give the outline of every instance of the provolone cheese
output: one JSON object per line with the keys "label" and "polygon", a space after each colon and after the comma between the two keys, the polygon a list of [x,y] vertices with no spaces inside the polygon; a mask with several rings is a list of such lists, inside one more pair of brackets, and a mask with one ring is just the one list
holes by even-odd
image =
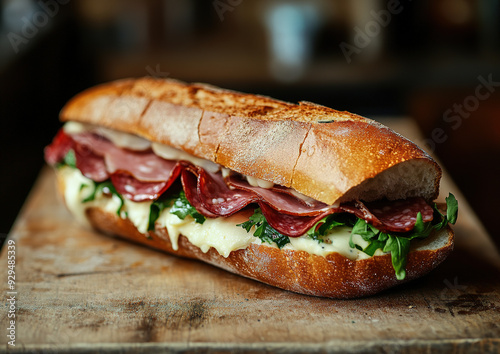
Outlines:
{"label": "provolone cheese", "polygon": [[159,156],[165,159],[170,160],[182,160],[190,162],[205,169],[206,171],[214,173],[220,171],[220,165],[219,165],[208,160],[199,158],[183,151],[163,144],[156,143],[152,143],[152,148],[154,153]]}
{"label": "provolone cheese", "polygon": [[[227,257],[233,251],[246,248],[252,243],[263,244],[260,239],[253,235],[253,229],[249,232],[236,225],[248,220],[252,211],[244,210],[230,217],[207,218],[203,224],[196,223],[192,217],[188,216],[183,220],[170,213],[170,208],[165,208],[156,222],[156,227],[167,229],[173,248],[178,250],[178,237],[183,234],[192,244],[200,248],[203,252],[207,252],[210,248],[214,248],[221,256]],[[85,214],[85,209],[92,206],[99,207],[111,213],[116,213],[120,205],[120,199],[115,196],[111,197],[100,193],[96,193],[95,200],[82,204],[82,200],[89,196],[92,191],[93,182],[81,174],[79,170],[67,166],[59,169],[60,176],[64,179],[64,197],[69,210],[82,222],[88,224]],[[328,235],[324,237],[324,242],[320,243],[306,235],[294,238],[290,237],[290,243],[283,247],[288,250],[300,250],[320,256],[325,256],[331,253],[338,253],[352,260],[370,258],[365,253],[349,246],[351,227],[337,227],[332,229]],[[121,214],[121,218],[128,218],[140,232],[147,236],[147,232],[151,202],[133,202],[126,199]],[[364,248],[369,244],[358,235],[354,235],[353,239],[356,244]],[[384,254],[379,248],[374,255]],[[271,247],[278,246],[265,243],[264,245]]]}
{"label": "provolone cheese", "polygon": [[118,131],[91,124],[71,121],[66,123],[63,127],[64,132],[68,134],[77,134],[87,132],[91,132],[103,136],[111,141],[114,145],[132,150],[142,151],[150,148],[151,144],[149,140],[140,137],[136,135]]}

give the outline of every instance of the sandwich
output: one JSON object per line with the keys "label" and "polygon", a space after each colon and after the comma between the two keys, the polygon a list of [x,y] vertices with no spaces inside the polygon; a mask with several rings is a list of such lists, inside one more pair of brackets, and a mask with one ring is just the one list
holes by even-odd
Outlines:
{"label": "sandwich", "polygon": [[90,88],[72,98],[61,111],[60,119],[65,123],[45,151],[46,162],[55,168],[58,188],[69,211],[84,224],[104,233],[119,236],[178,256],[197,259],[245,277],[301,294],[335,298],[350,298],[368,296],[423,275],[439,265],[453,249],[454,235],[449,225],[456,222],[458,210],[456,198],[451,193],[446,199],[446,206],[432,202],[438,197],[441,169],[429,155],[409,140],[376,121],[308,102],[289,103],[262,96],[231,91],[204,84],[190,84],[170,79],[146,78],[120,80]]}

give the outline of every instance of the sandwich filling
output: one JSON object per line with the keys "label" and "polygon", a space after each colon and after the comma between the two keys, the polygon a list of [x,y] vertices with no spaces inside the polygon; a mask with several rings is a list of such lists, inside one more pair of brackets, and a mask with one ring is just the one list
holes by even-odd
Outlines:
{"label": "sandwich filling", "polygon": [[[132,218],[132,214],[126,215],[130,205],[137,205],[147,217],[147,227],[137,228],[146,234],[158,227],[167,227],[168,233],[177,234],[166,220],[165,215],[174,215],[180,220],[191,219],[198,224],[211,224],[218,219],[231,220],[239,230],[250,233],[261,242],[267,242],[281,248],[298,243],[296,239],[309,239],[323,246],[333,244],[342,232],[349,229],[347,243],[351,249],[369,256],[390,252],[397,279],[405,278],[405,265],[411,239],[427,237],[432,231],[445,227],[449,221],[455,223],[457,211],[456,201],[452,195],[447,199],[448,206],[447,215],[442,214],[422,198],[412,198],[395,201],[384,200],[367,203],[359,200],[333,205],[328,205],[303,195],[294,190],[236,173],[211,162],[161,144],[153,143],[136,136],[81,123],[69,122],[60,131],[45,151],[46,161],[53,166],[77,169],[87,183],[81,183],[80,190],[86,189],[85,196],[80,198],[80,204],[93,202],[104,193],[116,201],[116,212],[119,216]],[[350,252],[338,252],[347,256]]]}

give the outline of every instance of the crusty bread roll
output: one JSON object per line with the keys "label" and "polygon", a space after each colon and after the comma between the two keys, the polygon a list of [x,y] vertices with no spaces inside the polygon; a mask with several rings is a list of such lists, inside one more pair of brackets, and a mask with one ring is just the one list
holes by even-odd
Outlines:
{"label": "crusty bread roll", "polygon": [[[325,257],[294,250],[281,250],[277,247],[265,244],[251,244],[248,248],[232,251],[228,257],[224,257],[211,247],[206,253],[192,244],[183,235],[179,238],[177,251],[173,248],[167,231],[164,227],[148,233],[148,238],[139,231],[129,219],[123,219],[101,207],[91,207],[86,210],[86,216],[93,227],[102,232],[112,235],[117,235],[128,240],[179,256],[200,260],[234,273],[283,289],[303,294],[342,299],[361,297],[371,295],[391,287],[425,275],[442,262],[453,249],[454,234],[449,226],[423,240],[413,241],[406,268],[406,278],[402,281],[396,279],[391,261],[391,255],[387,254],[360,260],[351,260],[337,253],[330,254]],[[60,173],[56,171],[59,192],[63,195],[66,187]]]}
{"label": "crusty bread roll", "polygon": [[298,105],[275,100],[270,98],[224,90],[201,84],[186,84],[173,80],[144,78],[109,83],[86,90],[74,97],[62,110],[61,119],[95,124],[138,135],[150,140],[171,146],[216,163],[240,173],[292,188],[303,194],[327,204],[331,204],[361,198],[366,201],[387,198],[391,200],[420,196],[432,201],[438,195],[441,170],[435,161],[412,142],[377,122],[352,114],[305,102]]}
{"label": "crusty bread roll", "polygon": [[[122,80],[91,88],[77,95],[61,111],[61,120],[93,124],[132,134],[182,150],[197,157],[211,161],[236,172],[294,189],[306,196],[330,205],[357,200],[372,201],[386,198],[391,200],[421,197],[431,202],[438,195],[441,170],[432,158],[410,141],[379,123],[356,115],[305,102],[297,105],[265,97],[224,90],[203,84],[188,84],[173,80],[143,78]],[[226,258],[211,247],[206,253],[182,236],[178,239],[178,247],[174,247],[166,229],[158,227],[146,237],[127,216],[118,216],[103,204],[86,208],[85,216],[94,228],[177,255],[201,260],[227,270],[280,288],[305,294],[338,298],[349,298],[369,295],[403,282],[396,279],[390,253],[376,256],[352,261],[337,252],[322,256],[291,249],[283,249],[263,243],[252,243],[246,248],[234,250]],[[442,262],[453,248],[453,231],[447,227],[422,240],[413,240],[407,260],[405,282],[425,274]],[[57,169],[59,191],[64,195],[69,187]]]}

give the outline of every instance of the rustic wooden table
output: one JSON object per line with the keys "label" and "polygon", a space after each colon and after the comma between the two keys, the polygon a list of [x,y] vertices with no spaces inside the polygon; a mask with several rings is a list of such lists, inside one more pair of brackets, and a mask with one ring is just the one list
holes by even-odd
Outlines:
{"label": "rustic wooden table", "polygon": [[[441,199],[451,191],[460,202],[459,220],[456,226],[456,249],[446,262],[426,277],[369,298],[350,300],[333,300],[300,295],[284,291],[237,276],[202,263],[181,259],[117,239],[103,236],[79,226],[65,209],[55,193],[54,176],[49,169],[44,168],[8,239],[15,241],[15,347],[8,346],[9,308],[6,270],[2,274],[5,303],[1,313],[2,343],[1,351],[95,352],[187,352],[198,351],[221,352],[235,351],[346,352],[500,352],[500,257],[492,242],[466,201],[445,173],[441,186]],[[389,125],[407,136],[418,139],[418,130],[410,119],[386,120]],[[5,245],[0,256],[1,269],[7,269],[7,249]]]}

